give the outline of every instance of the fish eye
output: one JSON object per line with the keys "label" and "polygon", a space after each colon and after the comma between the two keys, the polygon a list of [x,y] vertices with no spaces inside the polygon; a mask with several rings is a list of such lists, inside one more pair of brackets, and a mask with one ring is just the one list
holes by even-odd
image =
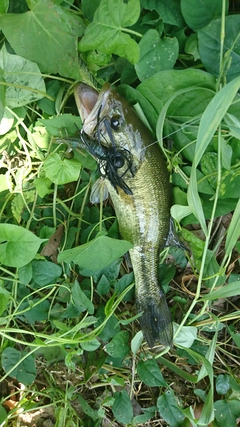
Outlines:
{"label": "fish eye", "polygon": [[114,167],[118,169],[123,167],[124,163],[124,158],[119,152],[115,157],[113,162],[114,166]]}
{"label": "fish eye", "polygon": [[116,131],[119,130],[120,126],[121,126],[122,122],[121,118],[116,116],[115,117],[113,116],[110,121],[111,128]]}

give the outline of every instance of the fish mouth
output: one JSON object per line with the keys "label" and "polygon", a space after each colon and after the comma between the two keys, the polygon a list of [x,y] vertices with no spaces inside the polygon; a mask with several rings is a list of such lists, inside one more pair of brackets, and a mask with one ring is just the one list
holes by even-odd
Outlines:
{"label": "fish mouth", "polygon": [[107,100],[111,91],[110,86],[108,83],[104,85],[100,93],[92,87],[84,83],[80,83],[74,87],[74,94],[76,103],[83,125],[83,129],[86,134],[90,136],[94,133],[95,129],[98,124],[99,118],[99,111],[104,114],[104,111],[108,104]]}

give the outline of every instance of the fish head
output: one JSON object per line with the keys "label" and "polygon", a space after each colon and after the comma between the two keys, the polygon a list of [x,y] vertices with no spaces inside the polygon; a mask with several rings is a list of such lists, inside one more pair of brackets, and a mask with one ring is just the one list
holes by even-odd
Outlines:
{"label": "fish head", "polygon": [[137,168],[137,162],[140,162],[144,156],[146,145],[146,141],[151,140],[151,134],[142,123],[129,103],[124,99],[107,83],[103,87],[99,93],[93,88],[83,83],[81,83],[75,86],[74,92],[75,98],[79,113],[83,123],[83,130],[86,135],[94,140],[98,140],[102,145],[111,148],[123,149],[130,153]]}

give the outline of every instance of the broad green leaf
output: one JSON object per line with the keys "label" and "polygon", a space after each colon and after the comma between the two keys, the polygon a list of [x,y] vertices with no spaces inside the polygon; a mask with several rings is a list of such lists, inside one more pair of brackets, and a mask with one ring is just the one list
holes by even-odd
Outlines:
{"label": "broad green leaf", "polygon": [[97,271],[101,270],[106,267],[119,258],[133,246],[129,242],[122,240],[118,240],[110,238],[106,236],[100,236],[87,243],[72,249],[69,249],[60,253],[58,257],[58,261],[73,262],[81,267],[90,271]]}
{"label": "broad green leaf", "polygon": [[122,392],[118,392],[114,393],[115,400],[112,409],[114,416],[118,422],[123,424],[126,425],[130,423],[131,423],[133,416],[133,410],[129,395],[128,394],[125,390],[120,391]]}
{"label": "broad green leaf", "polygon": [[81,289],[80,286],[76,280],[72,289],[72,297],[73,303],[75,306],[79,311],[79,312],[83,312],[87,310],[90,313],[88,314],[93,314],[94,312],[94,306],[90,300]]}
{"label": "broad green leaf", "polygon": [[191,214],[192,212],[189,206],[183,206],[176,204],[171,207],[171,216],[176,220],[179,222],[184,218]]}
{"label": "broad green leaf", "polygon": [[40,239],[32,233],[26,229],[22,227],[11,224],[0,224],[0,259],[2,264],[12,267],[22,267],[30,262],[35,256],[41,244],[46,239]]}
{"label": "broad green leaf", "polygon": [[43,97],[46,91],[45,84],[38,66],[37,64],[17,55],[9,54],[4,44],[0,52],[0,66],[3,70],[3,77],[7,85],[6,92],[6,105],[11,108],[14,108],[28,104],[37,100]]}
{"label": "broad green leaf", "polygon": [[179,406],[172,390],[168,390],[159,397],[157,401],[157,407],[160,414],[163,419],[172,427],[182,427],[185,416]]}
{"label": "broad green leaf", "polygon": [[30,10],[24,13],[10,13],[0,16],[0,27],[11,46],[17,54],[36,63],[42,72],[54,74],[58,74],[80,80],[83,79],[87,82],[90,80],[85,70],[82,74],[79,68],[77,48],[77,40],[83,31],[83,25],[82,21],[69,11],[66,11],[55,3],[50,0],[30,1],[29,3]]}
{"label": "broad green leaf", "polygon": [[229,375],[225,375],[221,374],[217,376],[216,381],[216,390],[218,394],[223,395],[224,395],[229,391],[230,387],[230,379]]}
{"label": "broad green leaf", "polygon": [[[216,85],[214,76],[203,71],[191,69],[187,69],[183,70],[166,70],[158,73],[141,83],[137,88],[137,89],[152,105],[159,114],[162,110],[163,106],[169,101],[171,97],[175,96],[176,92],[184,89],[188,90],[192,90],[193,87],[205,88],[214,91]],[[182,95],[180,91],[178,95]],[[141,104],[141,99],[139,101]]]}
{"label": "broad green leaf", "polygon": [[113,338],[105,347],[105,351],[112,357],[114,358],[118,358],[122,359],[128,354],[129,350],[129,346],[128,342],[129,338],[129,335],[127,331],[119,331]]}
{"label": "broad green leaf", "polygon": [[101,344],[98,340],[97,338],[92,339],[94,340],[89,341],[81,342],[81,345],[82,349],[89,352],[90,351],[95,351]]}
{"label": "broad green leaf", "polygon": [[18,311],[27,310],[22,314],[20,314],[20,317],[24,316],[27,320],[32,325],[36,322],[40,322],[44,321],[48,319],[49,315],[50,302],[47,300],[41,300],[36,298],[32,298],[30,302],[24,302],[19,306]]}
{"label": "broad green leaf", "polygon": [[9,5],[9,0],[2,0],[0,6],[0,14],[7,13],[7,12]]}
{"label": "broad green leaf", "polygon": [[52,262],[44,260],[34,260],[32,263],[32,279],[35,285],[36,283],[37,287],[43,287],[49,284],[53,284],[57,282],[55,281],[60,277],[62,273],[62,269],[61,266],[57,265]]}
{"label": "broad green leaf", "polygon": [[222,8],[222,2],[218,0],[181,0],[181,8],[182,14],[186,22],[191,29],[197,30],[206,26],[211,21],[218,16],[221,16]]}
{"label": "broad green leaf", "polygon": [[64,184],[75,181],[77,181],[80,173],[81,168],[81,164],[76,158],[70,159],[65,158],[62,160],[61,156],[57,153],[53,153],[48,157],[44,163],[44,169],[47,177],[54,183],[59,185]]}
{"label": "broad green leaf", "polygon": [[32,278],[32,263],[30,263],[18,269],[18,273],[19,281],[26,286],[29,284]]}
{"label": "broad green leaf", "polygon": [[19,351],[14,348],[8,347],[3,350],[1,360],[2,366],[4,370],[10,377],[14,377],[21,383],[27,386],[31,384],[34,380],[36,376],[36,370],[35,363],[34,359],[32,355],[28,355],[28,353]]}
{"label": "broad green leaf", "polygon": [[[175,338],[174,339],[174,344],[177,345],[181,345],[182,347],[186,347],[190,348],[195,340],[197,339],[197,328],[193,326],[182,326],[179,332]],[[174,324],[174,330],[176,329],[178,325]]]}
{"label": "broad green leaf", "polygon": [[84,17],[88,19],[91,22],[93,18],[95,12],[97,8],[98,8],[101,1],[102,0],[91,0],[91,2],[88,0],[82,0],[81,2],[81,6]]}
{"label": "broad green leaf", "polygon": [[97,421],[99,418],[97,410],[92,409],[92,408],[84,398],[79,394],[78,393],[78,397],[77,395],[80,405],[80,406],[83,412],[94,421]]}
{"label": "broad green leaf", "polygon": [[158,364],[155,359],[148,359],[145,361],[140,361],[137,366],[137,371],[140,378],[145,384],[151,387],[160,386],[168,387],[167,386],[167,384],[164,379],[160,370],[160,366]]}
{"label": "broad green leaf", "polygon": [[129,0],[128,3],[124,3],[123,0],[115,0],[114,7],[111,0],[101,0],[100,5],[94,15],[93,22],[89,24],[79,45],[79,49],[83,52],[90,50],[98,49],[100,51],[109,54],[114,53],[129,60],[133,64],[137,62],[139,58],[139,48],[136,42],[127,33],[132,33],[125,28],[134,25],[138,18],[140,13],[140,7],[139,0]]}
{"label": "broad green leaf", "polygon": [[[177,148],[184,152],[184,156],[192,161],[195,147],[194,142],[197,136],[199,118],[214,95],[213,89],[215,85],[211,75],[198,70],[193,70],[187,69],[183,71],[177,70],[162,71],[141,83],[137,88],[159,114],[158,120],[153,122],[152,113],[148,114],[148,109],[146,110],[146,115],[153,128],[156,128],[156,133],[159,143],[163,148],[163,141],[164,137],[171,136]],[[141,97],[139,101],[141,104]]]}
{"label": "broad green leaf", "polygon": [[151,406],[153,407],[143,408],[142,409],[144,412],[144,414],[138,415],[134,417],[133,421],[133,425],[135,426],[147,423],[150,419],[154,417],[156,410],[156,406]]}
{"label": "broad green leaf", "polygon": [[34,185],[40,197],[42,198],[49,194],[53,192],[53,187],[51,190],[52,185],[52,181],[50,179],[43,177],[41,178],[35,178],[34,181]]}
{"label": "broad green leaf", "polygon": [[233,427],[237,426],[237,419],[239,418],[240,410],[240,401],[238,400],[217,400],[214,404],[215,414],[215,418],[216,426],[219,427]]}
{"label": "broad green leaf", "polygon": [[164,23],[170,24],[181,28],[185,24],[181,13],[180,6],[180,2],[177,0],[171,0],[171,2],[168,1],[170,0],[141,0],[141,3],[142,7],[151,10],[156,10],[159,14]]}
{"label": "broad green leaf", "polygon": [[136,355],[136,354],[140,347],[142,343],[143,339],[143,335],[142,331],[138,331],[137,333],[131,341],[131,350],[134,355]]}
{"label": "broad green leaf", "polygon": [[[220,70],[220,61],[221,39],[221,19],[220,18],[211,21],[207,26],[203,28],[198,32],[199,50],[201,59],[207,71],[214,75],[218,76],[222,70]],[[223,49],[224,61],[228,61],[226,76],[228,81],[232,80],[238,76],[240,72],[240,38],[239,25],[240,15],[229,15],[225,19],[225,33]],[[217,1],[215,0],[213,4]]]}
{"label": "broad green leaf", "polygon": [[176,38],[165,37],[164,39],[160,38],[158,31],[153,29],[149,29],[144,35],[139,44],[140,52],[140,58],[135,66],[136,72],[140,81],[142,81],[150,77],[158,72],[162,70],[172,69],[177,59],[178,55],[178,42]]}
{"label": "broad green leaf", "polygon": [[[77,128],[81,128],[82,123],[80,117],[77,117],[70,114],[64,114],[48,119],[40,119],[36,122],[43,124],[51,135],[59,137],[62,133],[63,136],[74,135],[76,132]],[[76,140],[76,147],[73,142],[70,138],[69,140],[69,144],[74,150],[74,148],[78,148]],[[62,142],[65,143],[64,139]],[[66,143],[68,142],[66,139]]]}
{"label": "broad green leaf", "polygon": [[7,413],[4,407],[0,404],[0,424],[2,425],[6,424],[4,423],[7,422]]}

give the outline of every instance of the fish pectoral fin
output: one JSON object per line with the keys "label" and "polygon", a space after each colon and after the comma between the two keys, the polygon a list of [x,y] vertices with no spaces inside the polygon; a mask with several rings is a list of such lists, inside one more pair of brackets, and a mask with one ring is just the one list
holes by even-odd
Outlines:
{"label": "fish pectoral fin", "polygon": [[93,184],[90,196],[90,202],[93,204],[97,204],[104,201],[108,198],[108,190],[105,179],[101,177],[99,178],[98,178],[96,182]]}
{"label": "fish pectoral fin", "polygon": [[173,330],[172,321],[168,306],[164,295],[159,293],[158,297],[137,296],[137,307],[139,312],[143,312],[140,318],[140,323],[143,334],[148,344],[151,349],[157,341],[162,345],[172,347],[173,335]]}

